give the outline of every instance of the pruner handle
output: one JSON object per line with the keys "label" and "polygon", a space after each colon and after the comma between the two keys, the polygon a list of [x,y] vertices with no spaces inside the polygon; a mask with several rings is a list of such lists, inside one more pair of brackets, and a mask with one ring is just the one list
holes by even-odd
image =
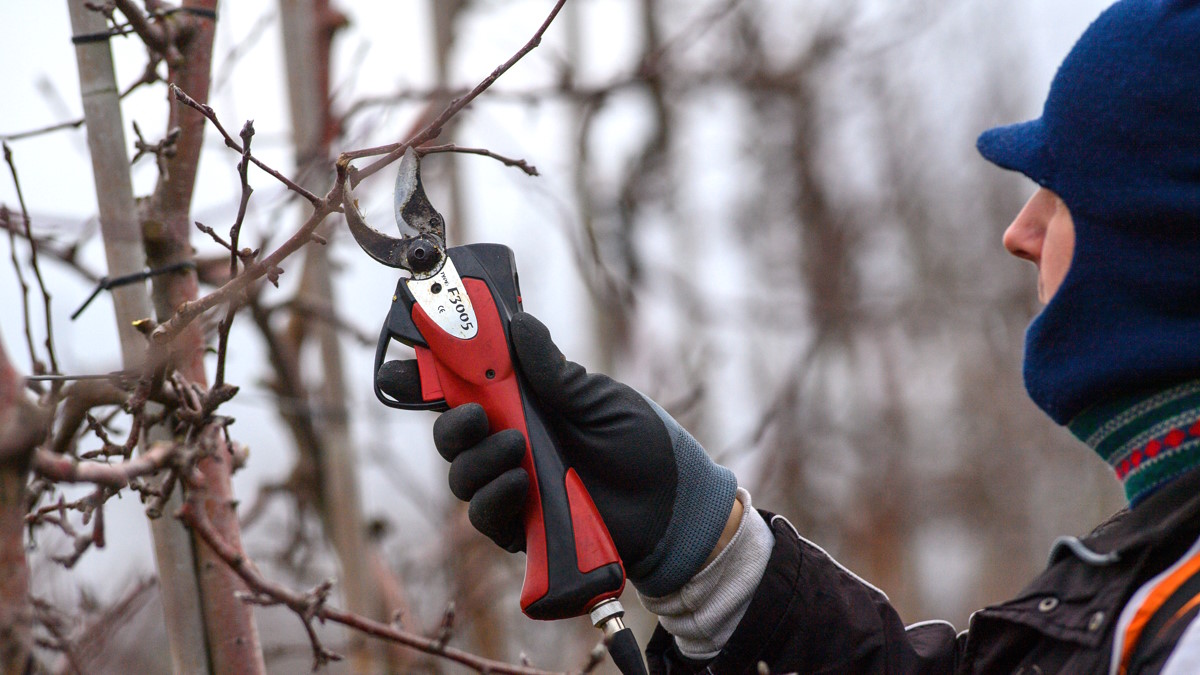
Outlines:
{"label": "pruner handle", "polygon": [[[386,397],[376,384],[376,392],[385,403],[393,407],[443,409],[475,401],[486,411],[491,432],[517,428],[526,438],[526,451],[522,464],[531,481],[524,512],[527,562],[521,597],[521,610],[534,619],[558,619],[585,614],[601,601],[619,596],[625,582],[624,568],[602,518],[577,473],[564,462],[544,412],[514,365],[509,326],[512,315],[522,307],[514,256],[506,246],[491,244],[475,244],[448,249],[448,264],[458,273],[463,287],[452,290],[468,295],[475,325],[467,338],[452,334],[413,294],[411,280],[401,280],[376,356],[376,373],[382,365],[388,342],[395,339],[415,347],[422,390],[421,402],[401,402]],[[439,285],[438,292],[450,292]]]}

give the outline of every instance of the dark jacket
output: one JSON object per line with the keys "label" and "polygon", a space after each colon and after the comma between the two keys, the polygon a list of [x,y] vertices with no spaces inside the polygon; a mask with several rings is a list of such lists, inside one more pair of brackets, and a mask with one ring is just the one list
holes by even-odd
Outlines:
{"label": "dark jacket", "polygon": [[[763,512],[776,539],[768,567],[742,621],[719,656],[706,663],[690,662],[676,651],[672,638],[659,626],[647,648],[650,673],[757,673],[761,661],[771,673],[1022,673],[1109,673],[1115,637],[1129,633],[1118,619],[1140,588],[1160,573],[1192,556],[1200,564],[1195,545],[1200,534],[1200,469],[1176,480],[1131,510],[1120,513],[1084,539],[1064,538],[1056,542],[1048,568],[1012,600],[974,613],[968,631],[959,634],[946,622],[926,622],[905,627],[885,595],[836,562],[817,546],[801,538],[784,518]],[[1198,613],[1197,606],[1187,607],[1164,627],[1160,612],[1142,633],[1151,636],[1138,642],[1129,674],[1161,673],[1171,654],[1195,651],[1200,665],[1200,621],[1191,635],[1183,636]],[[1174,593],[1177,604],[1198,596],[1189,591],[1187,598]]]}

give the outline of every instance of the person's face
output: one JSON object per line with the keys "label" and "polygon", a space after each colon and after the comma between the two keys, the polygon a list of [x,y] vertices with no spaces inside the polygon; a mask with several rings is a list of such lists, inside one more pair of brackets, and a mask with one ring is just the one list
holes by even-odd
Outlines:
{"label": "person's face", "polygon": [[1033,262],[1038,267],[1038,298],[1043,303],[1048,303],[1058,289],[1066,275],[1072,259],[1075,240],[1073,220],[1066,205],[1057,194],[1047,188],[1039,188],[1026,204],[1006,230],[1003,237],[1003,243],[1008,252],[1017,257]]}

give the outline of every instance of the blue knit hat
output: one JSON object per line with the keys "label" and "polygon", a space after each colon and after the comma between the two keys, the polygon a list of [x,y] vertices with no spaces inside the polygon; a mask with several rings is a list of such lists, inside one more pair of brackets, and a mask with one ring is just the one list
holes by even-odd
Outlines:
{"label": "blue knit hat", "polygon": [[1075,223],[1075,249],[1069,270],[1059,289],[1027,331],[1024,376],[1029,396],[1058,423],[1065,424],[1088,407],[1200,377],[1200,0],[1122,0],[1111,6],[1088,28],[1061,65],[1053,81],[1040,119],[989,130],[979,137],[977,146],[983,157],[1004,168],[1019,171],[1062,197]]}

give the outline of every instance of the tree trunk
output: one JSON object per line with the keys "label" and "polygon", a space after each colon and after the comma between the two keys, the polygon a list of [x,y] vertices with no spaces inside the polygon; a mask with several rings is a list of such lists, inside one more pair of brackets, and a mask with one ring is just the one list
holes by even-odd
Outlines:
{"label": "tree trunk", "polygon": [[26,484],[29,461],[45,425],[44,415],[22,395],[22,380],[8,361],[5,351],[0,344],[0,571],[0,645],[0,675],[21,675],[32,670],[32,610],[29,600],[29,572],[23,539],[28,498]]}
{"label": "tree trunk", "polygon": [[[145,267],[146,256],[134,200],[121,109],[109,42],[87,42],[75,45],[83,106],[109,277],[116,277],[140,271]],[[156,519],[151,522],[167,634],[175,673],[209,673],[209,668],[192,539],[186,529],[171,519]],[[136,371],[146,360],[146,339],[133,328],[134,321],[152,316],[153,309],[146,283],[135,283],[112,289],[123,368]],[[68,0],[74,35],[99,34],[107,29],[104,16],[85,7],[85,0]],[[157,426],[144,435],[141,446],[169,437],[169,433]]]}
{"label": "tree trunk", "polygon": [[[175,154],[165,160],[166,174],[160,177],[144,224],[149,267],[158,268],[192,259],[190,209],[206,122],[200,113],[188,107],[172,103],[167,129],[180,128]],[[265,673],[258,634],[251,607],[235,596],[246,588],[237,575],[207,545],[195,544],[197,572],[210,662],[215,673]],[[175,35],[186,36],[175,43],[180,57],[168,59],[168,79],[201,104],[207,103],[210,84],[211,56],[215,25],[209,15],[216,16],[217,0],[188,0],[182,3],[188,14],[173,14],[164,19]],[[199,487],[206,514],[228,544],[242,549],[231,483],[231,456],[220,434],[206,434],[214,449],[197,463],[204,480]],[[171,317],[180,305],[198,297],[198,283],[194,270],[154,277],[152,297],[159,322]],[[202,387],[208,384],[203,361],[205,345],[199,322],[193,322],[171,344],[174,367],[185,379]]]}
{"label": "tree trunk", "polygon": [[26,499],[26,469],[22,462],[2,461],[0,465],[0,567],[6,571],[0,577],[0,674],[17,675],[27,672],[31,657],[31,610],[28,599],[29,570],[25,556],[23,536]]}

